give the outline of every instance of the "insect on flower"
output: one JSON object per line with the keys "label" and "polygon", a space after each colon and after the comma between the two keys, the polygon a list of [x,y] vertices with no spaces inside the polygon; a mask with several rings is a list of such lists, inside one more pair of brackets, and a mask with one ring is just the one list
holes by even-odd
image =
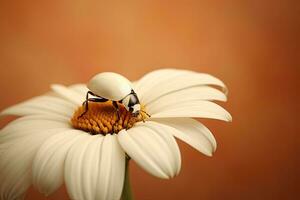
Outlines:
{"label": "insect on flower", "polygon": [[[82,117],[88,110],[88,102],[106,102],[111,100],[113,105],[116,110],[118,115],[118,119],[120,119],[120,116],[118,103],[123,104],[127,111],[129,111],[134,117],[138,116],[141,112],[145,113],[149,117],[151,116],[141,109],[141,107],[139,99],[136,93],[132,88],[131,82],[127,79],[121,75],[116,73],[110,72],[104,72],[96,75],[90,80],[87,86],[89,90],[86,95],[86,100],[84,101],[85,111],[78,117]],[[89,94],[96,97],[89,98]]]}

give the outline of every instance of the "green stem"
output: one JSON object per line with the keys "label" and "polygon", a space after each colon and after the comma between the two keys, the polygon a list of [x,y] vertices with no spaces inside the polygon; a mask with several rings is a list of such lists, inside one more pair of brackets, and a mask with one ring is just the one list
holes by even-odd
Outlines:
{"label": "green stem", "polygon": [[129,164],[130,158],[126,158],[125,176],[124,184],[121,198],[123,200],[132,200],[134,199],[132,194],[130,182],[129,168]]}

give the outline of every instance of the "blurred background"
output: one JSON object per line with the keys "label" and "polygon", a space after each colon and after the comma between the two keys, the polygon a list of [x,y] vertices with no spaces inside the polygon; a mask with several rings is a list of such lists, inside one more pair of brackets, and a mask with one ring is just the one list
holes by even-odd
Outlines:
{"label": "blurred background", "polygon": [[[213,132],[218,142],[218,149],[212,158],[206,157],[180,141],[183,162],[180,175],[172,180],[160,180],[149,175],[135,164],[131,165],[131,177],[134,193],[137,200],[146,200],[203,199],[207,200],[232,199],[299,199],[299,119],[300,53],[299,48],[300,36],[300,6],[298,1],[287,0],[217,1],[191,0],[185,1],[83,1],[77,0],[29,1],[0,1],[0,84],[1,96],[0,109],[48,91],[51,83],[69,84],[88,81],[93,74],[104,71],[112,71],[120,73],[133,80],[152,70],[165,67],[183,68],[212,74],[225,82],[229,89],[229,101],[222,105],[231,112],[233,119],[232,123],[209,120],[202,120]],[[51,195],[48,199],[68,199],[65,187]],[[47,199],[32,188],[27,193],[27,200]],[[1,120],[1,126],[7,121]]]}

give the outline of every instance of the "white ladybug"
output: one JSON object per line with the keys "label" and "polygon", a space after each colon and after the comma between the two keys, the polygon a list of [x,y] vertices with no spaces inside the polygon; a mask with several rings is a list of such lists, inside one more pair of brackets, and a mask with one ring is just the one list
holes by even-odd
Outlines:
{"label": "white ladybug", "polygon": [[[87,86],[89,90],[86,95],[86,99],[84,103],[85,105],[85,110],[80,117],[84,115],[88,110],[88,101],[97,102],[105,102],[111,100],[118,113],[119,118],[119,108],[117,102],[123,104],[127,111],[131,112],[134,116],[138,116],[141,111],[141,106],[137,95],[133,89],[130,81],[121,75],[116,73],[110,72],[104,72],[96,75],[88,82]],[[93,95],[93,98],[89,98],[89,95]]]}

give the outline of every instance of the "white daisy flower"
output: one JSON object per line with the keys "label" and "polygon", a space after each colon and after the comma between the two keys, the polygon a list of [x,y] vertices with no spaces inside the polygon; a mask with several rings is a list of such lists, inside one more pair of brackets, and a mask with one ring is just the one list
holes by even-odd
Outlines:
{"label": "white daisy flower", "polygon": [[[184,70],[168,69],[161,69],[149,73],[134,83],[133,87],[140,101],[142,111],[139,116],[134,116],[119,103],[119,117],[110,101],[104,103],[94,102],[88,102],[89,107],[86,113],[82,115],[85,108],[82,104],[88,91],[86,85],[79,84],[66,87],[62,85],[52,85],[52,92],[26,101],[8,108],[1,112],[1,115],[12,115],[23,116],[7,124],[0,132],[0,199],[7,200],[22,199],[31,184],[44,194],[49,195],[65,184],[70,198],[78,200],[117,200],[121,198],[125,174],[127,155],[146,171],[157,177],[167,179],[175,176],[179,173],[181,166],[181,156],[175,138],[182,140],[207,156],[211,156],[216,149],[216,142],[214,136],[203,124],[192,118],[208,118],[226,121],[231,121],[231,116],[225,109],[211,101],[226,101],[226,94],[212,86],[227,90],[223,82],[211,75]],[[150,114],[150,118],[144,113]]]}

